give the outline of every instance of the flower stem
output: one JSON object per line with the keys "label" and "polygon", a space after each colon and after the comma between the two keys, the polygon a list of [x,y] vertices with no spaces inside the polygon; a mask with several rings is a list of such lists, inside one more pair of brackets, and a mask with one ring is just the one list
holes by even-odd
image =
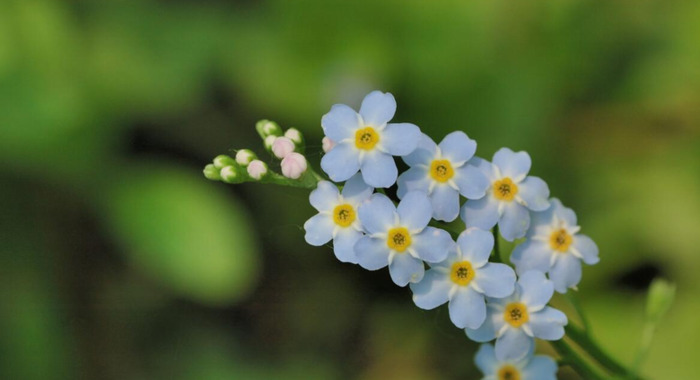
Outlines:
{"label": "flower stem", "polygon": [[588,319],[583,311],[578,297],[578,293],[572,291],[566,292],[566,297],[574,308],[580,319],[583,327],[584,332],[588,335],[590,332],[590,325]]}
{"label": "flower stem", "polygon": [[499,239],[499,231],[498,224],[496,224],[493,229],[494,243],[494,251],[493,262],[501,263],[503,262],[501,256],[500,252]]}
{"label": "flower stem", "polygon": [[618,375],[630,375],[630,371],[616,360],[602,350],[598,344],[588,335],[579,328],[571,324],[566,327],[566,335],[582,349],[602,366],[611,372]]}
{"label": "flower stem", "polygon": [[561,340],[549,342],[562,357],[562,362],[572,367],[583,379],[590,380],[603,380],[604,378],[598,371],[581,357],[564,339],[559,339]]}

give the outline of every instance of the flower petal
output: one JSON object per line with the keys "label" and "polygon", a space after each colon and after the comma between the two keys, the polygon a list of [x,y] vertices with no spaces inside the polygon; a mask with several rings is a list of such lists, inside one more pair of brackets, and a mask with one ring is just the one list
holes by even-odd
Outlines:
{"label": "flower petal", "polygon": [[451,244],[454,244],[448,232],[432,227],[426,227],[421,233],[417,234],[412,237],[413,241],[409,249],[413,249],[418,257],[429,263],[438,263],[444,260],[449,253]]}
{"label": "flower petal", "polygon": [[442,157],[448,159],[453,165],[457,166],[461,165],[473,157],[477,146],[476,141],[471,139],[462,131],[456,131],[449,134],[440,142],[439,147],[441,149]]}
{"label": "flower petal", "polygon": [[455,170],[455,176],[452,178],[457,185],[461,194],[469,199],[479,199],[485,196],[487,190],[491,184],[487,177],[483,173],[483,171],[470,164],[465,164]]}
{"label": "flower petal", "polygon": [[488,342],[496,338],[496,334],[498,326],[495,324],[495,320],[498,316],[493,314],[493,310],[488,308],[487,312],[487,316],[483,323],[479,328],[475,329],[465,328],[466,335],[472,340],[476,342]]}
{"label": "flower petal", "polygon": [[395,284],[402,287],[407,285],[409,283],[415,283],[421,281],[424,275],[424,265],[422,261],[406,253],[397,253],[393,258],[392,262],[389,265],[389,269],[390,275]]}
{"label": "flower petal", "polygon": [[357,263],[358,261],[354,250],[354,246],[360,238],[362,238],[363,234],[351,227],[341,228],[333,239],[333,247],[335,255],[341,262]]}
{"label": "flower petal", "polygon": [[600,261],[598,256],[599,252],[598,247],[592,239],[585,235],[576,234],[573,238],[573,247],[572,251],[575,250],[586,264],[591,265],[595,264]]}
{"label": "flower petal", "polygon": [[449,313],[451,321],[459,328],[465,328],[476,329],[480,327],[485,320],[486,316],[486,307],[484,297],[470,287],[460,287],[449,303]]}
{"label": "flower petal", "polygon": [[376,193],[358,207],[358,216],[362,225],[366,231],[372,234],[379,233],[385,233],[394,225],[397,214],[396,213],[396,209],[392,201],[383,194]]}
{"label": "flower petal", "polygon": [[555,290],[560,293],[566,293],[568,288],[573,288],[580,282],[582,275],[582,271],[580,259],[571,254],[561,254],[557,259],[555,263],[549,272],[549,276],[554,285]]}
{"label": "flower petal", "polygon": [[433,309],[445,303],[449,300],[449,294],[453,284],[449,279],[445,272],[439,270],[431,269],[426,271],[424,276],[421,282],[409,284],[413,294],[413,302],[420,308],[427,310]]}
{"label": "flower petal", "polygon": [[430,195],[430,201],[432,205],[433,217],[434,219],[448,222],[455,220],[459,215],[460,209],[459,192],[446,184],[437,184]]}
{"label": "flower petal", "polygon": [[492,196],[487,194],[485,197],[477,200],[468,200],[462,207],[460,216],[465,223],[467,227],[476,227],[484,230],[488,230],[495,226],[499,219],[498,206],[498,201]]}
{"label": "flower petal", "polygon": [[362,174],[357,173],[346,182],[343,188],[341,193],[345,201],[349,202],[353,204],[358,204],[363,201],[369,198],[373,192],[374,189],[366,184],[362,178]]}
{"label": "flower petal", "polygon": [[528,310],[535,311],[542,309],[550,300],[554,292],[553,283],[545,277],[543,272],[533,270],[523,273],[520,277],[518,281],[521,291],[521,301],[528,306]]}
{"label": "flower petal", "polygon": [[494,172],[493,164],[486,160],[482,158],[478,157],[473,157],[469,162],[469,164],[475,167],[480,170],[489,181],[492,182],[497,179]]}
{"label": "flower petal", "polygon": [[339,143],[333,147],[330,151],[323,156],[321,160],[321,166],[324,172],[328,174],[331,179],[335,182],[340,182],[348,180],[351,177],[360,169],[359,154],[356,148],[349,143]]}
{"label": "flower petal", "polygon": [[402,157],[403,161],[409,166],[424,165],[429,166],[432,161],[435,157],[437,153],[437,144],[428,136],[422,133],[415,150],[411,153]]}
{"label": "flower petal", "polygon": [[496,152],[493,158],[493,164],[499,168],[503,177],[508,177],[517,182],[521,181],[527,174],[531,167],[531,159],[528,153],[521,151],[517,153],[508,148],[502,148]]}
{"label": "flower petal", "polygon": [[426,168],[422,166],[415,166],[410,168],[399,176],[397,180],[398,186],[397,195],[402,200],[406,193],[410,191],[420,191],[428,193],[431,181]]}
{"label": "flower petal", "polygon": [[545,273],[549,271],[552,257],[552,250],[545,242],[528,239],[514,248],[510,260],[516,267],[517,272],[520,274],[524,273],[530,270],[537,270]]}
{"label": "flower petal", "polygon": [[328,214],[318,214],[305,221],[304,228],[306,232],[305,239],[308,244],[315,246],[320,246],[326,244],[332,239],[333,231],[335,225]]}
{"label": "flower petal", "polygon": [[524,237],[528,229],[530,221],[529,213],[527,208],[515,202],[510,202],[505,205],[504,212],[498,223],[500,231],[502,237],[509,242],[519,238]]}
{"label": "flower petal", "polygon": [[550,193],[548,186],[540,177],[528,176],[522,182],[518,184],[519,189],[518,194],[526,204],[524,205],[531,210],[536,211],[545,211],[549,206],[549,202],[548,200]]}
{"label": "flower petal", "polygon": [[485,296],[497,298],[503,298],[511,295],[514,291],[516,278],[515,273],[508,265],[499,263],[489,263],[477,269],[473,280],[476,286],[482,290]]}
{"label": "flower petal", "polygon": [[379,144],[379,149],[395,156],[404,156],[410,154],[417,148],[421,135],[420,129],[416,125],[409,123],[389,123],[381,133]]}
{"label": "flower petal", "polygon": [[337,143],[349,138],[354,138],[354,133],[361,125],[361,121],[358,113],[348,106],[343,104],[337,104],[332,106],[330,111],[322,117],[321,124],[325,134],[327,136],[333,141]]}
{"label": "flower petal", "polygon": [[366,153],[361,164],[361,170],[364,181],[369,185],[378,188],[386,188],[392,186],[395,182],[397,178],[398,172],[396,165],[392,156],[375,149],[375,150]]}
{"label": "flower petal", "polygon": [[374,91],[365,96],[362,102],[359,112],[363,119],[365,124],[374,127],[381,127],[394,117],[397,106],[394,96],[390,93],[383,93],[380,91]]}
{"label": "flower petal", "polygon": [[494,237],[490,232],[476,228],[468,228],[459,235],[457,242],[464,260],[470,261],[474,268],[478,268],[486,264],[494,246]]}
{"label": "flower petal", "polygon": [[378,270],[388,265],[389,249],[383,239],[376,238],[372,238],[368,236],[362,236],[357,242],[354,247],[355,255],[359,265],[368,270]]}
{"label": "flower petal", "polygon": [[498,360],[503,361],[518,361],[525,357],[532,348],[534,344],[534,339],[526,334],[522,329],[509,327],[496,341],[495,346],[495,353]]}
{"label": "flower petal", "polygon": [[534,337],[545,340],[559,340],[565,335],[564,327],[568,322],[566,315],[563,312],[548,306],[538,312],[532,314],[531,312],[529,320],[527,323],[531,329]]}
{"label": "flower petal", "polygon": [[[498,361],[495,355],[495,351],[493,345],[489,344],[482,344],[477,352],[475,356],[475,364],[484,375],[487,376],[496,374],[498,368],[500,363]],[[537,379],[536,377],[531,379]]]}
{"label": "flower petal", "polygon": [[553,205],[552,209],[554,214],[561,220],[562,220],[569,226],[577,226],[577,218],[575,212],[571,209],[564,206],[559,199],[553,198],[549,200]]}
{"label": "flower petal", "polygon": [[339,192],[337,186],[328,181],[319,181],[316,188],[311,192],[309,197],[310,203],[317,211],[332,211],[335,206],[337,205]]}
{"label": "flower petal", "polygon": [[428,224],[432,216],[432,208],[430,200],[425,193],[418,191],[411,191],[406,194],[398,205],[397,210],[400,219],[400,223],[411,231],[416,230],[423,230]]}
{"label": "flower petal", "polygon": [[548,380],[556,380],[556,374],[558,370],[556,362],[550,357],[542,355],[535,355],[529,362],[522,371],[525,379]]}

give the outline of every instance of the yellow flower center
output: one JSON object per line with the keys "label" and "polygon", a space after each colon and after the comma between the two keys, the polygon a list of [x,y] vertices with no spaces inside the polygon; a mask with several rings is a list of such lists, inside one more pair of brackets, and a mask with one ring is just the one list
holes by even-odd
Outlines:
{"label": "yellow flower center", "polygon": [[453,264],[451,269],[450,276],[452,281],[457,284],[461,286],[465,286],[469,284],[473,279],[475,274],[472,266],[469,261],[461,261]]}
{"label": "yellow flower center", "polygon": [[494,196],[499,200],[512,201],[518,192],[518,186],[508,177],[506,177],[501,179],[494,182],[493,187]]}
{"label": "yellow flower center", "polygon": [[373,149],[375,145],[379,142],[379,136],[373,127],[367,127],[356,130],[355,137],[355,144],[358,149],[368,150]]}
{"label": "yellow flower center", "polygon": [[449,160],[440,159],[442,160],[433,160],[431,164],[430,170],[430,174],[433,179],[439,182],[446,182],[454,176],[454,170]]}
{"label": "yellow flower center", "polygon": [[388,233],[387,242],[387,246],[391,249],[401,253],[405,251],[411,244],[411,236],[409,232],[406,228],[402,227],[392,228]]}
{"label": "yellow flower center", "polygon": [[499,369],[498,374],[498,380],[520,380],[521,378],[520,372],[514,367],[511,365],[504,365]]}
{"label": "yellow flower center", "polygon": [[573,241],[572,236],[563,228],[553,232],[550,237],[550,244],[551,248],[557,251],[562,253],[567,252],[569,247]]}
{"label": "yellow flower center", "polygon": [[519,327],[528,321],[529,317],[526,306],[521,303],[515,302],[507,305],[504,312],[504,318],[507,323],[514,327]]}
{"label": "yellow flower center", "polygon": [[356,218],[356,214],[354,209],[351,205],[347,204],[342,204],[335,207],[333,213],[333,219],[336,224],[342,227],[348,227],[353,223]]}

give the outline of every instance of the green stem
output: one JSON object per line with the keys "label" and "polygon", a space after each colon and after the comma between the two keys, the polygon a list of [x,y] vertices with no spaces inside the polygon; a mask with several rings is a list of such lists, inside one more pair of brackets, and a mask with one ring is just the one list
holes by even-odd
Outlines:
{"label": "green stem", "polygon": [[570,324],[566,328],[566,335],[584,351],[594,359],[602,366],[614,374],[626,376],[630,375],[630,371],[616,360],[602,350],[598,344],[589,336],[576,326]]}
{"label": "green stem", "polygon": [[552,345],[562,358],[562,362],[572,367],[583,379],[590,380],[603,380],[604,378],[598,371],[581,357],[564,339],[559,339],[561,340],[548,342]]}
{"label": "green stem", "polygon": [[642,333],[642,338],[639,350],[636,355],[632,368],[635,374],[639,373],[642,364],[647,357],[656,328],[656,324],[647,321],[644,326]]}
{"label": "green stem", "polygon": [[590,325],[588,319],[584,313],[578,298],[578,294],[572,291],[566,292],[566,297],[574,308],[580,319],[583,326],[584,332],[588,335],[590,332]]}
{"label": "green stem", "polygon": [[494,253],[493,262],[501,263],[503,262],[500,254],[499,237],[499,229],[497,224],[496,224],[493,229],[494,243]]}

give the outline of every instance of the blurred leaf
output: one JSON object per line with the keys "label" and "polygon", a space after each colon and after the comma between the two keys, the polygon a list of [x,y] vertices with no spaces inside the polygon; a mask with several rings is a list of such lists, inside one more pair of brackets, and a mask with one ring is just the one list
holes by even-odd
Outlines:
{"label": "blurred leaf", "polygon": [[178,293],[208,304],[230,304],[246,296],[255,284],[259,274],[259,261],[257,245],[249,225],[249,218],[241,205],[230,196],[226,196],[221,190],[201,177],[201,171],[188,172],[162,166],[144,165],[127,172],[107,190],[103,199],[107,219],[114,235],[124,246],[129,259],[138,268]]}

